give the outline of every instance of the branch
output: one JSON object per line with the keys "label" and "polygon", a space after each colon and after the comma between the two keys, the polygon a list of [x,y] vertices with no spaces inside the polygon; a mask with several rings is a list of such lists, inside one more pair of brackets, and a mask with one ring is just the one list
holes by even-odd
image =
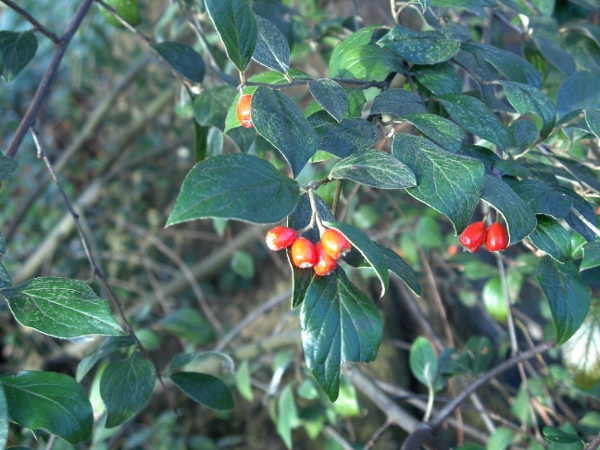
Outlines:
{"label": "branch", "polygon": [[46,98],[49,92],[50,86],[56,74],[63,56],[70,42],[94,0],[82,0],[78,8],[63,34],[59,39],[59,44],[55,50],[49,65],[36,92],[30,105],[17,130],[4,156],[14,157],[18,150],[29,128],[34,124],[40,109]]}
{"label": "branch", "polygon": [[35,30],[39,31],[47,37],[56,45],[60,45],[60,38],[50,31],[26,11],[17,5],[11,0],[0,0],[8,6],[33,25]]}

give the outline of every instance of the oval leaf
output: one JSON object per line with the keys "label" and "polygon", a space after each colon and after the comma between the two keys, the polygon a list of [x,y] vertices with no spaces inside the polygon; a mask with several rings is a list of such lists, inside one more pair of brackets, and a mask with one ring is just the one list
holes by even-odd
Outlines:
{"label": "oval leaf", "polygon": [[0,154],[0,182],[8,178],[17,170],[18,164],[16,160],[14,159]]}
{"label": "oval leaf", "polygon": [[388,89],[375,97],[370,110],[371,114],[391,114],[400,117],[408,114],[417,113],[424,113],[428,111],[422,99],[414,93],[404,89]]}
{"label": "oval leaf", "polygon": [[205,73],[205,64],[202,56],[191,47],[182,43],[174,42],[164,42],[151,45],[166,62],[177,72],[184,77],[196,83],[202,83]]}
{"label": "oval leaf", "polygon": [[544,257],[538,267],[537,276],[538,281],[545,295],[549,302],[550,308],[557,331],[557,344],[563,344],[578,330],[586,317],[590,308],[591,294],[589,285],[583,279],[575,267],[570,263],[561,264],[548,257]]}
{"label": "oval leaf", "polygon": [[320,139],[319,149],[332,154],[340,158],[344,158],[360,148],[369,148],[380,138],[376,127],[370,122],[362,118],[344,119],[338,124],[326,111],[319,111],[308,118],[309,122],[314,128]]}
{"label": "oval leaf", "polygon": [[152,394],[155,382],[155,376],[153,364],[143,357],[137,350],[127,360],[109,363],[102,374],[100,382],[100,395],[106,407],[107,415],[105,427],[112,428],[120,425],[134,416],[143,408]]}
{"label": "oval leaf", "polygon": [[119,336],[124,333],[112,314],[108,302],[97,297],[94,291],[86,284],[78,280],[50,277],[36,278],[18,286],[3,289],[2,293],[7,300],[10,308],[17,321],[23,325],[33,328],[44,334],[58,338],[69,339],[92,335],[100,335]]}
{"label": "oval leaf", "polygon": [[236,97],[237,91],[234,87],[227,85],[223,85],[212,88],[203,89],[199,95],[194,99],[193,107],[195,120],[200,124],[206,126],[211,125],[222,131],[225,129],[225,124],[229,109]]}
{"label": "oval leaf", "polygon": [[393,29],[378,41],[378,45],[388,49],[398,55],[404,60],[414,64],[430,65],[443,62],[451,58],[460,49],[460,41],[457,39],[449,39],[439,32],[435,31],[416,32],[404,27],[400,25],[395,25]]}
{"label": "oval leaf", "polygon": [[412,372],[418,380],[430,389],[434,389],[435,381],[437,374],[438,360],[435,352],[429,341],[423,337],[419,337],[412,343],[410,354],[410,367]]}
{"label": "oval leaf", "polygon": [[330,77],[350,78],[376,80],[374,81],[382,80],[392,72],[398,72],[402,73],[405,69],[403,64],[400,58],[389,50],[373,45],[360,45],[347,50],[340,59],[337,72],[330,70]]}
{"label": "oval leaf", "polygon": [[338,122],[342,121],[348,108],[348,101],[344,89],[336,81],[329,79],[311,80],[308,84],[309,89],[312,95],[319,104]]}
{"label": "oval leaf", "polygon": [[12,81],[25,67],[34,57],[37,50],[38,42],[34,32],[30,31],[20,32],[4,31],[0,31],[0,67],[3,71],[2,75],[7,82]]}
{"label": "oval leaf", "polygon": [[541,131],[542,138],[546,136],[551,132],[556,121],[556,108],[552,100],[540,90],[531,86],[521,83],[506,81],[499,81],[504,88],[505,94],[508,100],[515,109],[523,116],[530,111],[542,119],[543,125]]}
{"label": "oval leaf", "polygon": [[600,242],[589,242],[583,246],[583,258],[580,266],[580,270],[584,270],[600,266]]}
{"label": "oval leaf", "polygon": [[250,4],[249,0],[205,0],[205,7],[215,26],[216,30],[225,46],[228,57],[238,69],[240,72],[244,72],[254,53],[258,35],[258,30],[256,18]]}
{"label": "oval leaf", "polygon": [[290,49],[286,38],[276,26],[268,20],[256,15],[258,31],[256,46],[252,58],[260,64],[266,67],[280,72],[285,73],[289,70],[290,60]]}
{"label": "oval leaf", "polygon": [[540,181],[533,179],[526,179],[510,185],[517,195],[527,202],[532,210],[536,214],[543,214],[558,219],[565,217],[569,212],[573,202],[567,194],[556,190]]}
{"label": "oval leaf", "polygon": [[473,158],[451,154],[426,139],[415,136],[405,135],[397,135],[394,140],[393,147],[393,155],[409,167],[416,177],[417,187],[407,189],[409,194],[447,216],[453,223],[458,234],[469,224],[474,209],[478,203],[483,183],[484,167],[481,162]]}
{"label": "oval leaf", "polygon": [[31,429],[44,429],[62,438],[71,444],[75,444],[86,441],[90,437],[94,420],[92,407],[88,398],[82,387],[71,377],[57,373],[29,371],[2,377],[0,381],[4,389],[9,412],[10,420],[24,427]]}
{"label": "oval leaf", "polygon": [[529,236],[535,246],[546,253],[557,261],[566,261],[571,254],[571,236],[558,222],[550,218],[542,216],[537,216],[537,226]]}
{"label": "oval leaf", "polygon": [[299,197],[299,187],[296,182],[283,175],[268,162],[254,156],[242,154],[227,154],[210,158],[195,165],[184,180],[181,191],[167,222],[167,226],[191,220],[203,218],[216,218],[233,219],[256,223],[272,223],[283,219],[294,209]]}
{"label": "oval leaf", "polygon": [[319,140],[317,135],[300,109],[289,97],[279,91],[263,87],[259,87],[253,95],[251,107],[253,124],[259,134],[279,150],[291,166],[295,178],[317,150]]}
{"label": "oval leaf", "polygon": [[231,393],[225,384],[219,379],[211,375],[201,373],[189,372],[179,372],[171,375],[172,381],[193,400],[210,408],[218,410],[228,410],[234,408],[233,398]]}
{"label": "oval leaf", "polygon": [[453,122],[449,120],[434,114],[422,113],[405,114],[402,119],[407,121],[417,128],[422,133],[434,142],[443,148],[453,153],[458,153],[461,149],[462,143],[467,137],[463,129]]}
{"label": "oval leaf", "polygon": [[382,336],[382,320],[376,307],[358,288],[349,281],[342,269],[338,268],[336,272],[328,276],[314,277],[307,291],[300,313],[300,323],[305,359],[308,367],[331,401],[335,401],[339,395],[340,373],[340,364],[347,362],[358,362],[367,363],[375,360]]}

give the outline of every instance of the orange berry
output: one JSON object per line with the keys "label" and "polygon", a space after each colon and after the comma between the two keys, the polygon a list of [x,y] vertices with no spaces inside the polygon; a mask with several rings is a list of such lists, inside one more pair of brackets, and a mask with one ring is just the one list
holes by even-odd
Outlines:
{"label": "orange berry", "polygon": [[328,253],[331,257],[337,260],[338,259],[348,253],[351,249],[351,245],[344,235],[341,234],[338,230],[330,228],[325,231],[321,237],[321,241],[323,246],[324,251]]}
{"label": "orange berry", "polygon": [[481,221],[473,223],[466,227],[459,238],[459,242],[471,252],[473,253],[479,250],[479,248],[485,244],[487,234],[485,222]]}
{"label": "orange berry", "polygon": [[242,126],[246,128],[253,128],[252,120],[251,115],[251,107],[252,95],[247,94],[241,96],[236,107],[236,111],[238,119]]}
{"label": "orange berry", "polygon": [[506,249],[509,243],[508,236],[507,232],[504,226],[500,222],[496,222],[491,224],[487,231],[486,246],[487,249],[492,252],[495,251],[502,251]]}
{"label": "orange berry", "polygon": [[314,268],[316,275],[320,276],[324,276],[328,274],[332,271],[337,267],[337,263],[335,259],[331,257],[328,253],[323,250],[323,246],[321,242],[315,243],[315,247],[317,254],[317,261]]}
{"label": "orange berry", "polygon": [[291,258],[294,265],[300,268],[308,268],[312,267],[316,264],[317,260],[317,252],[312,242],[305,238],[299,237],[294,242],[291,247]]}
{"label": "orange berry", "polygon": [[455,256],[458,252],[458,246],[454,244],[452,244],[448,246],[447,251],[448,256]]}
{"label": "orange berry", "polygon": [[266,235],[266,243],[269,249],[273,251],[277,251],[286,248],[290,247],[296,239],[298,234],[297,231],[287,227],[278,226],[268,231]]}

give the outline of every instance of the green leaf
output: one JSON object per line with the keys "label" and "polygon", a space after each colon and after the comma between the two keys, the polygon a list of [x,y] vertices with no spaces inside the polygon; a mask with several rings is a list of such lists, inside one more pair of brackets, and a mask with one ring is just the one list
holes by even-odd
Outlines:
{"label": "green leaf", "polygon": [[217,410],[228,410],[233,409],[234,405],[232,394],[224,383],[220,379],[208,374],[192,372],[177,372],[170,376],[171,380],[185,393],[192,399],[197,402],[210,408]]}
{"label": "green leaf", "polygon": [[191,220],[203,218],[216,218],[233,219],[257,223],[274,223],[286,217],[295,207],[299,196],[299,187],[296,182],[283,175],[268,162],[254,156],[242,154],[227,154],[210,158],[195,165],[185,178],[179,195],[167,222],[167,226]]}
{"label": "green leaf", "polygon": [[330,69],[330,76],[333,77],[362,79],[380,81],[384,79],[391,72],[404,72],[404,66],[400,58],[390,51],[375,45],[361,45],[347,50],[339,61],[339,67],[337,73]]}
{"label": "green leaf", "polygon": [[585,121],[589,128],[592,133],[597,137],[595,138],[600,138],[600,111],[593,109],[584,110],[585,117]]}
{"label": "green leaf", "polygon": [[348,52],[357,47],[369,44],[373,44],[378,36],[386,31],[377,26],[370,26],[359,30],[349,36],[334,48],[329,63],[329,67],[330,77],[336,77],[340,76],[340,71],[344,64]]}
{"label": "green leaf", "polygon": [[187,45],[177,42],[170,42],[166,41],[158,44],[151,44],[151,47],[155,49],[160,56],[178,73],[184,77],[196,83],[202,83],[205,73],[205,64],[202,56],[191,47]]}
{"label": "green leaf", "polygon": [[456,73],[454,68],[448,61],[434,66],[416,66],[412,68],[411,72],[415,77],[418,82],[435,95],[440,96],[447,94],[461,94],[463,91],[463,81]]}
{"label": "green leaf", "polygon": [[589,166],[575,160],[558,156],[556,158],[574,177],[576,181],[584,183],[597,192],[600,193],[600,167]]}
{"label": "green leaf", "polygon": [[209,146],[208,141],[210,127],[201,125],[195,121],[194,124],[194,158],[195,162],[199,162],[207,159]]}
{"label": "green leaf", "polygon": [[571,236],[558,222],[553,219],[543,216],[537,216],[538,225],[529,236],[535,246],[546,253],[553,258],[561,262],[565,261],[571,256]]}
{"label": "green leaf", "polygon": [[378,311],[369,298],[348,280],[342,269],[338,268],[336,272],[328,276],[314,278],[306,293],[300,314],[300,322],[304,353],[308,368],[321,386],[331,401],[335,401],[339,395],[340,373],[340,364],[348,362],[357,362],[368,363],[375,359],[382,336],[382,322]]}
{"label": "green leaf", "polygon": [[453,119],[460,125],[468,131],[496,145],[502,150],[515,145],[515,141],[510,131],[484,103],[477,99],[468,95],[451,95],[442,96],[440,99],[441,103]]}
{"label": "green leaf", "polygon": [[496,276],[487,281],[483,287],[482,296],[482,301],[487,312],[499,323],[505,324],[509,313],[505,298],[504,291],[500,277]]}
{"label": "green leaf", "polygon": [[9,430],[9,415],[8,406],[2,385],[0,383],[0,448],[6,448],[8,438]]}
{"label": "green leaf", "polygon": [[563,72],[564,74],[569,76],[577,72],[577,67],[573,56],[558,44],[549,39],[538,37],[540,36],[534,36],[532,40],[544,59],[554,66],[557,69]]}
{"label": "green leaf", "polygon": [[411,370],[414,375],[419,381],[430,389],[434,389],[438,368],[438,360],[435,352],[429,341],[423,337],[418,337],[413,343],[411,347],[409,360]]}
{"label": "green leaf", "polygon": [[215,26],[215,28],[225,46],[229,58],[240,72],[244,72],[253,55],[258,37],[258,28],[256,18],[250,4],[249,0],[205,0],[204,3],[207,11]]}
{"label": "green leaf", "polygon": [[[594,224],[596,220],[595,208],[583,198],[568,188],[561,186],[554,186],[554,189],[566,194],[572,201],[572,208],[578,212],[590,223]],[[572,210],[563,218],[572,229],[580,234],[589,242],[594,242],[597,236]]]}
{"label": "green leaf", "polygon": [[132,347],[134,343],[133,339],[127,335],[122,337],[109,337],[95,350],[89,355],[81,360],[77,367],[76,378],[78,382],[82,380],[100,359],[104,358],[110,354],[121,349]]}
{"label": "green leaf", "polygon": [[449,377],[466,374],[471,370],[469,364],[469,359],[467,355],[451,348],[447,348],[442,350],[438,359],[438,374]]}
{"label": "green leaf", "polygon": [[563,431],[557,428],[549,426],[545,426],[543,429],[543,432],[545,440],[550,442],[562,444],[566,444],[579,443],[583,441],[579,436],[569,433]]}
{"label": "green leaf", "polygon": [[324,111],[319,111],[308,118],[309,122],[314,128],[320,139],[319,149],[332,154],[338,157],[343,158],[349,155],[358,149],[370,148],[380,138],[376,127],[370,122],[362,118],[344,119],[339,124],[328,114]]}
{"label": "green leaf", "polygon": [[357,151],[339,161],[331,170],[329,177],[335,179],[348,179],[367,186],[382,189],[404,189],[410,187],[416,186],[416,180],[414,174],[402,163],[396,158],[385,152],[377,150],[365,150],[361,151]]}
{"label": "green leaf", "polygon": [[12,286],[12,279],[10,275],[5,267],[1,262],[0,264],[0,289],[3,288]]}
{"label": "green leaf", "polygon": [[389,276],[387,264],[380,247],[373,241],[361,230],[349,224],[342,222],[337,222],[329,221],[323,223],[326,227],[336,229],[342,233],[355,249],[359,251],[375,271],[382,285],[381,298],[385,293],[389,284]]}
{"label": "green leaf", "polygon": [[153,364],[136,351],[128,359],[108,364],[102,374],[100,382],[100,395],[106,407],[107,415],[105,427],[112,428],[120,425],[135,416],[144,406],[152,394],[155,382],[155,376]]}
{"label": "green leaf", "polygon": [[245,360],[239,364],[235,373],[235,383],[237,388],[239,392],[246,400],[251,401],[254,399],[251,382],[250,370],[249,361]]}
{"label": "green leaf", "polygon": [[434,114],[422,113],[408,114],[403,116],[402,119],[408,121],[426,136],[441,147],[453,153],[458,153],[461,149],[463,141],[467,138],[467,134],[463,131],[461,127],[449,120]]}
{"label": "green leaf", "polygon": [[287,40],[281,31],[270,21],[259,16],[256,16],[258,30],[257,41],[252,58],[260,64],[266,67],[280,72],[285,73],[289,70],[290,62],[290,49]]}
{"label": "green leaf", "polygon": [[461,45],[461,50],[474,54],[483,58],[491,64],[509,80],[518,82],[538,88],[541,88],[541,75],[534,66],[524,59],[513,53],[494,46],[471,42],[463,42]]}
{"label": "green leaf", "polygon": [[465,347],[465,351],[469,358],[471,370],[475,375],[483,372],[489,368],[494,359],[494,355],[493,346],[489,338],[480,336],[474,336],[470,338]]}
{"label": "green leaf", "polygon": [[586,71],[580,71],[565,79],[559,89],[557,96],[558,117],[561,118],[572,111],[589,108],[600,109],[600,75],[598,74]]}
{"label": "green leaf", "polygon": [[376,96],[371,107],[371,114],[391,114],[400,117],[408,114],[417,113],[424,113],[428,111],[422,99],[415,94],[407,90],[398,88],[396,89],[389,89]]}
{"label": "green leaf", "polygon": [[317,135],[302,112],[292,100],[280,91],[263,87],[259,87],[253,95],[251,107],[253,124],[259,134],[279,150],[291,166],[295,178],[318,149],[319,139]]}
{"label": "green leaf", "polygon": [[243,251],[239,251],[234,254],[230,265],[234,273],[238,274],[240,276],[245,279],[250,280],[254,277],[255,271],[255,267],[254,262],[251,255],[247,252]]}
{"label": "green leaf", "polygon": [[576,384],[584,389],[592,389],[600,380],[600,304],[596,300],[592,306],[588,315],[579,329],[575,333],[561,348],[563,360],[565,365],[573,377]]}
{"label": "green leaf", "polygon": [[277,431],[279,435],[290,450],[292,447],[292,429],[297,427],[300,423],[293,393],[292,385],[289,384],[282,389],[277,402],[278,406]]}
{"label": "green leaf", "polygon": [[0,182],[8,178],[17,170],[18,164],[16,160],[14,159],[0,154]]}
{"label": "green leaf", "polygon": [[580,266],[580,270],[584,270],[600,266],[600,242],[589,242],[583,246],[583,258]]}
{"label": "green leaf", "polygon": [[0,230],[0,255],[2,255],[6,253],[6,244],[4,236]]}
{"label": "green leaf", "polygon": [[510,185],[517,195],[527,202],[535,214],[543,214],[558,219],[565,217],[569,212],[573,202],[571,198],[563,192],[558,191],[551,187],[535,179],[526,179]]}
{"label": "green leaf", "polygon": [[343,120],[348,108],[348,100],[345,92],[341,85],[330,79],[321,79],[317,80],[313,80],[308,83],[308,87],[312,95],[315,99],[337,122],[341,122]]}
{"label": "green leaf", "polygon": [[58,338],[69,339],[92,335],[102,335],[117,336],[122,335],[122,330],[112,314],[108,302],[97,297],[94,291],[86,284],[78,280],[50,277],[33,279],[18,286],[2,289],[2,293],[7,300],[12,313],[20,324],[33,328],[44,334]]}
{"label": "green leaf", "polygon": [[439,32],[435,31],[416,32],[404,27],[400,25],[395,25],[393,29],[378,41],[378,45],[390,50],[399,56],[404,60],[414,64],[430,65],[446,61],[456,54],[460,47],[460,41],[457,39],[449,39]]}
{"label": "green leaf", "polygon": [[236,99],[237,90],[233,87],[228,85],[223,85],[212,88],[203,89],[200,93],[194,100],[193,108],[196,121],[200,124],[206,126],[213,126],[225,132],[225,124],[229,108],[234,104],[234,110],[237,103]]}
{"label": "green leaf", "polygon": [[166,316],[159,322],[160,326],[172,333],[176,336],[196,345],[202,345],[214,341],[214,331],[210,323],[205,320],[197,310],[187,307],[181,307]]}
{"label": "green leaf", "polygon": [[457,232],[460,233],[469,224],[473,211],[478,203],[483,183],[484,168],[481,162],[473,158],[451,154],[426,139],[408,135],[397,135],[394,140],[393,147],[393,155],[410,168],[417,178],[417,187],[407,189],[407,193],[445,215],[452,221]]}
{"label": "green leaf", "polygon": [[73,378],[62,374],[47,372],[24,371],[14,375],[8,375],[0,378],[0,382],[3,386],[9,413],[10,420],[22,426],[33,430],[38,429],[44,429],[62,438],[71,444],[75,444],[86,441],[91,435],[93,424],[93,414],[92,407],[84,390]]}
{"label": "green leaf", "polygon": [[2,74],[6,82],[11,82],[26,66],[33,58],[36,54],[38,43],[34,32],[30,31],[20,32],[4,31],[0,31],[0,69],[2,69]]}
{"label": "green leaf", "polygon": [[510,449],[511,445],[516,439],[516,435],[515,431],[509,428],[503,427],[498,427],[492,434],[489,439],[486,448],[489,450],[501,450]]}
{"label": "green leaf", "polygon": [[536,216],[528,204],[523,200],[503,181],[492,175],[486,174],[484,178],[483,190],[481,198],[490,204],[504,217],[510,239],[510,245],[514,244],[530,234],[533,231],[537,224]]}
{"label": "green leaf", "polygon": [[521,83],[506,81],[499,81],[504,88],[505,94],[508,100],[515,109],[522,115],[532,112],[542,119],[543,125],[541,131],[542,137],[546,137],[552,130],[556,121],[556,107],[550,98],[540,90],[531,86]]}
{"label": "green leaf", "polygon": [[549,302],[550,308],[557,331],[557,344],[563,344],[579,329],[589,311],[591,294],[589,285],[584,281],[575,267],[569,262],[561,264],[546,256],[542,260],[538,268],[537,279],[544,293]]}

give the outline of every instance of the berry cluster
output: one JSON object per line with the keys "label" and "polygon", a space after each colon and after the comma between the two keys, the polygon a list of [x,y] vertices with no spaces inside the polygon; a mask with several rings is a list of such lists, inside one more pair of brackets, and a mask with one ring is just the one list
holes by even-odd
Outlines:
{"label": "berry cluster", "polygon": [[339,231],[330,228],[324,231],[319,242],[314,244],[309,240],[302,237],[298,237],[298,232],[290,228],[278,226],[267,232],[266,239],[266,243],[269,249],[275,251],[291,247],[290,252],[291,261],[297,267],[305,269],[313,267],[316,275],[321,276],[327,275],[337,267],[337,260],[349,252],[351,248],[351,244]]}
{"label": "berry cluster", "polygon": [[485,222],[481,221],[470,224],[464,231],[459,238],[459,242],[471,252],[475,252],[484,245],[490,252],[498,251],[502,251],[506,249],[509,243],[507,231],[501,223],[497,222],[493,223],[487,229]]}

